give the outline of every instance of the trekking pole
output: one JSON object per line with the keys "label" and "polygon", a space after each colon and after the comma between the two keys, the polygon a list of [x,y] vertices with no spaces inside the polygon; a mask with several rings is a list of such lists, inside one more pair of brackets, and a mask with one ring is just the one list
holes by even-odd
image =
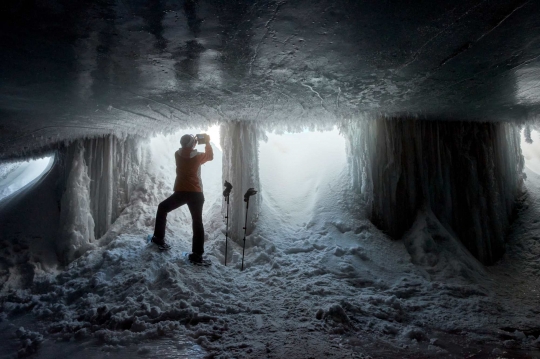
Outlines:
{"label": "trekking pole", "polygon": [[244,196],[244,200],[246,203],[246,205],[245,226],[243,228],[244,230],[243,247],[242,264],[241,269],[243,272],[244,264],[245,245],[246,241],[247,227],[248,212],[249,204],[249,197],[250,197],[256,194],[258,192],[253,188],[249,188],[245,194]]}
{"label": "trekking pole", "polygon": [[228,232],[229,212],[229,196],[232,189],[232,185],[227,181],[226,180],[224,184],[225,188],[225,191],[224,189],[223,194],[226,199],[227,204],[226,217],[225,215],[226,223],[226,241],[225,254],[224,265],[226,266],[227,261],[228,245]]}

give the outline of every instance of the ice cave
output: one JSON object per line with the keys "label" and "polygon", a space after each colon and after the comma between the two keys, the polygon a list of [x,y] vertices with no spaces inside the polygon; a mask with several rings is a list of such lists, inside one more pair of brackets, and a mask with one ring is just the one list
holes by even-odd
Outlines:
{"label": "ice cave", "polygon": [[0,4],[0,358],[118,358],[540,358],[540,0],[345,1],[315,0],[20,0]]}

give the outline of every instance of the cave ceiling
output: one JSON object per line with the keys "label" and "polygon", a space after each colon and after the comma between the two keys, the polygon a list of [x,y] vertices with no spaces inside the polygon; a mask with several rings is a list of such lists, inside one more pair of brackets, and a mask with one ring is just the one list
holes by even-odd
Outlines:
{"label": "cave ceiling", "polygon": [[228,120],[295,123],[353,118],[359,114],[414,115],[436,119],[518,121],[540,114],[540,0],[413,1],[369,0],[334,1],[162,0],[24,0],[0,4],[0,158],[75,136],[94,135],[114,131],[143,134],[189,123]]}

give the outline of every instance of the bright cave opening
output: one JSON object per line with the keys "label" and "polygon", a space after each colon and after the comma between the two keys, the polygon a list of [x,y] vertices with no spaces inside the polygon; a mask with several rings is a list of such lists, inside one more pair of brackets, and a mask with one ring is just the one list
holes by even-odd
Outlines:
{"label": "bright cave opening", "polygon": [[54,156],[48,156],[39,159],[9,163],[0,165],[0,202],[14,193],[19,191],[38,180],[50,169],[54,160]]}
{"label": "bright cave opening", "polygon": [[536,174],[540,175],[540,134],[537,130],[532,130],[528,127],[521,130],[521,148],[525,163],[525,167]]}
{"label": "bright cave opening", "polygon": [[343,175],[347,168],[346,147],[346,140],[335,127],[328,131],[312,131],[305,129],[301,132],[267,133],[267,141],[260,141],[259,158],[260,174],[263,202],[266,208],[279,218],[284,225],[298,225],[303,226],[310,222],[316,214],[337,204],[340,200],[337,194],[344,184]]}

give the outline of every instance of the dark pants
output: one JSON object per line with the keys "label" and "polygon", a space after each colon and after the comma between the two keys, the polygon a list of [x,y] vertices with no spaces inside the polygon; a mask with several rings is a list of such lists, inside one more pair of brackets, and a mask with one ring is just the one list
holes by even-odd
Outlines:
{"label": "dark pants", "polygon": [[154,241],[158,244],[163,244],[164,242],[166,223],[167,214],[185,204],[187,204],[192,217],[193,238],[192,243],[192,252],[201,255],[204,253],[204,230],[202,218],[202,212],[204,201],[204,196],[202,192],[189,192],[180,191],[172,193],[172,195],[159,204],[156,217],[154,236]]}

